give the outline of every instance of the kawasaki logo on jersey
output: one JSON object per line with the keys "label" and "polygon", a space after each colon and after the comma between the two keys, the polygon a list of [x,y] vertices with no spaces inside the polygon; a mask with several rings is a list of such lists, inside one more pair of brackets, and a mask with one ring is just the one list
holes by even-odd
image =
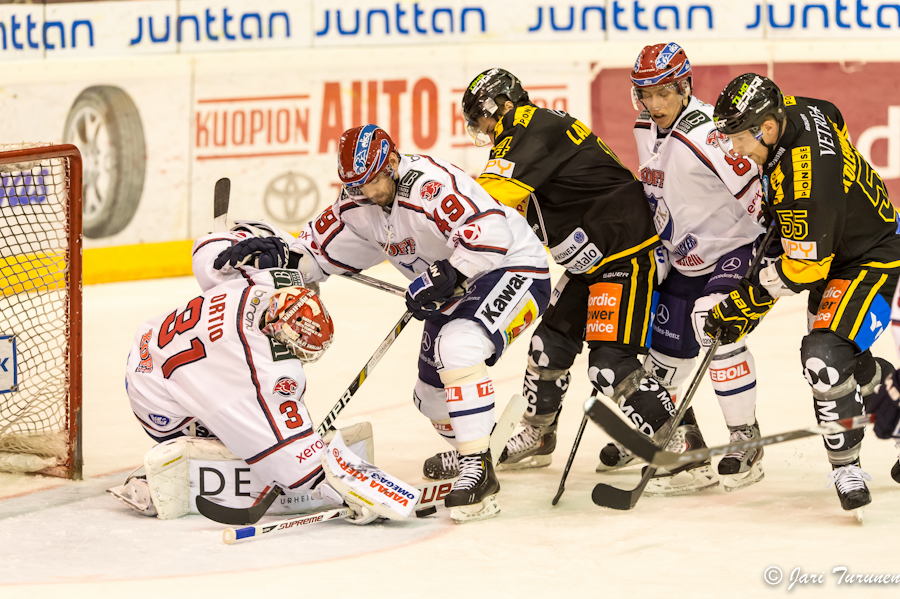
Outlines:
{"label": "kawasaki logo on jersey", "polygon": [[501,324],[510,316],[510,312],[515,308],[531,285],[531,280],[521,275],[506,272],[479,307],[476,314],[478,318],[490,333],[494,333],[498,331]]}

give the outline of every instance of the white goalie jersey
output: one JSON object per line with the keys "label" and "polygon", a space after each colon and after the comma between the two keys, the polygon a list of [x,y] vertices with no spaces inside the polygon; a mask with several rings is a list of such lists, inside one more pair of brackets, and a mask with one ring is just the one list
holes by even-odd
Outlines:
{"label": "white goalie jersey", "polygon": [[757,222],[762,196],[758,167],[746,157],[727,155],[718,146],[731,143],[715,128],[712,117],[712,106],[693,97],[668,134],[661,134],[646,109],[641,113],[633,127],[641,166],[640,176],[646,196],[654,213],[654,223],[674,268],[689,276],[709,273],[723,255],[755,240],[765,229]]}
{"label": "white goalie jersey", "polygon": [[491,270],[506,269],[536,273],[537,278],[549,275],[546,251],[525,220],[513,210],[495,201],[467,174],[451,164],[428,156],[401,155],[398,170],[397,192],[390,213],[360,197],[352,198],[344,190],[338,200],[307,225],[295,243],[315,257],[313,282],[334,274],[356,273],[387,260],[411,281],[436,261],[446,259],[470,281]]}

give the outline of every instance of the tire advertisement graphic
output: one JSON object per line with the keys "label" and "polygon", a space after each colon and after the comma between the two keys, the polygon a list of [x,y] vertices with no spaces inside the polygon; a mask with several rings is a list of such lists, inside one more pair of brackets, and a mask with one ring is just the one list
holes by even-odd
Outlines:
{"label": "tire advertisement graphic", "polygon": [[83,224],[85,236],[91,238],[107,237],[118,233],[130,223],[138,207],[144,185],[146,162],[146,151],[143,127],[137,108],[128,94],[118,87],[102,85],[87,88],[79,94],[69,111],[64,128],[63,141],[78,146],[83,158]]}

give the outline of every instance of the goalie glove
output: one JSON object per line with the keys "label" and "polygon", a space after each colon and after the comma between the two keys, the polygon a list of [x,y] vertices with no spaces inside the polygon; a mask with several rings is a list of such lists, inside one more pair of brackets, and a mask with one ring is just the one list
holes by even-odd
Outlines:
{"label": "goalie glove", "polygon": [[723,300],[712,309],[707,316],[707,320],[704,326],[704,332],[711,337],[715,337],[721,331],[721,341],[722,345],[736,342],[751,332],[759,323],[762,318],[772,307],[775,300],[763,290],[755,286],[745,278],[740,280],[736,289],[732,290],[728,297]]}
{"label": "goalie glove", "polygon": [[289,254],[288,246],[280,237],[253,237],[242,240],[221,252],[214,262],[214,268],[220,270],[227,264],[234,268],[241,266],[248,265],[258,269],[281,268],[288,264]]}
{"label": "goalie glove", "polygon": [[417,320],[425,320],[438,311],[443,303],[452,297],[458,282],[465,278],[450,264],[449,260],[441,260],[433,262],[426,271],[421,274],[410,284],[406,293],[406,303],[408,309]]}
{"label": "goalie glove", "polygon": [[885,380],[878,390],[868,400],[866,406],[866,412],[875,415],[874,431],[877,437],[884,439],[895,437],[900,437],[900,371],[893,371]]}

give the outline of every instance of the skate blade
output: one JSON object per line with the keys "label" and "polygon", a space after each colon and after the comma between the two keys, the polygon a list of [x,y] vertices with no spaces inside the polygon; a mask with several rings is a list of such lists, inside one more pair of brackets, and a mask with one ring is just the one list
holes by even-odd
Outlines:
{"label": "skate blade", "polygon": [[496,493],[487,497],[480,503],[464,506],[453,507],[450,511],[451,520],[457,524],[469,523],[494,517],[500,513],[500,508]]}
{"label": "skate blade", "polygon": [[864,524],[864,509],[865,508],[861,507],[853,510],[852,511],[855,517],[860,524]]}
{"label": "skate blade", "polygon": [[600,473],[614,472],[623,470],[644,464],[644,461],[636,457],[635,457],[621,465],[610,467],[600,462],[595,469],[595,472]]}
{"label": "skate blade", "polygon": [[759,482],[764,479],[765,474],[760,463],[756,463],[751,469],[746,472],[733,475],[719,475],[723,487],[726,492],[731,492],[742,489],[755,483]]}
{"label": "skate blade", "polygon": [[690,494],[719,486],[720,481],[717,476],[712,470],[711,466],[704,467],[679,473],[673,476],[669,475],[650,480],[644,493],[649,496],[677,496]]}
{"label": "skate blade", "polygon": [[546,455],[535,455],[529,456],[517,462],[512,463],[506,462],[498,463],[496,470],[499,471],[512,471],[548,467],[552,461],[552,454]]}

